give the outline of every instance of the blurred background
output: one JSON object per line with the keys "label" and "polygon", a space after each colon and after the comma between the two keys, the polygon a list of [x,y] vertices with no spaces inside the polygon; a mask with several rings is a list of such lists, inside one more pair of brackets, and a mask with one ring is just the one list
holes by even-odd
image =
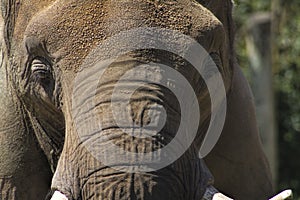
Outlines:
{"label": "blurred background", "polygon": [[293,189],[295,199],[300,199],[300,0],[235,0],[235,5],[234,15],[236,23],[236,49],[238,56],[238,61],[251,85],[252,90],[254,94],[257,112],[258,123],[265,152],[269,160],[271,167],[277,192],[289,188]]}

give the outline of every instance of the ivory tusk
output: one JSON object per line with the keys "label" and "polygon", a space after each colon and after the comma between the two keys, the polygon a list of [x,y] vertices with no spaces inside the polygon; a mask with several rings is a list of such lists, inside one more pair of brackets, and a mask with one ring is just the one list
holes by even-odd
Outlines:
{"label": "ivory tusk", "polygon": [[282,192],[275,196],[268,200],[285,200],[291,198],[292,198],[292,190],[286,190]]}
{"label": "ivory tusk", "polygon": [[215,188],[213,186],[209,186],[209,188],[208,186],[202,199],[203,200],[234,200],[230,198],[221,193],[219,193],[219,191]]}
{"label": "ivory tusk", "polygon": [[55,191],[51,199],[49,200],[68,200],[68,198],[64,195],[58,191]]}
{"label": "ivory tusk", "polygon": [[214,194],[214,195],[212,200],[234,200],[226,196],[221,193],[218,193]]}

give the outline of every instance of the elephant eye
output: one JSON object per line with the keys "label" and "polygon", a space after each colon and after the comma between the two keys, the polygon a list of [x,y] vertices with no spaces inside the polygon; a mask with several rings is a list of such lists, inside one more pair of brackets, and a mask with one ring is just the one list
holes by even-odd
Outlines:
{"label": "elephant eye", "polygon": [[31,73],[34,75],[39,75],[40,78],[47,77],[48,77],[48,76],[51,72],[51,67],[50,63],[45,60],[46,59],[40,58],[35,58],[31,63]]}

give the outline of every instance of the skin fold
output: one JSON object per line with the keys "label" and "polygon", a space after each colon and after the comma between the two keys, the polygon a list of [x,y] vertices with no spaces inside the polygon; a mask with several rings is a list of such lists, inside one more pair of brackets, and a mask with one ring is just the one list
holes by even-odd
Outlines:
{"label": "skin fold", "polygon": [[[232,2],[215,0],[207,1],[164,1],[140,0],[136,1],[124,0],[115,1],[75,0],[8,1],[2,0],[3,31],[2,44],[2,51],[0,111],[6,114],[0,117],[0,181],[1,199],[43,199],[49,189],[58,190],[70,199],[201,199],[205,189],[215,181],[215,187],[234,199],[266,199],[272,195],[271,177],[267,161],[262,151],[257,130],[252,96],[249,88],[235,60],[233,45]],[[177,130],[180,120],[178,103],[168,90],[153,84],[148,85],[134,93],[130,104],[132,121],[138,125],[149,123],[150,113],[153,105],[167,107],[167,122],[161,133],[161,137],[153,137],[149,139],[136,139],[125,134],[114,122],[110,102],[112,92],[116,82],[129,70],[141,64],[147,65],[151,62],[172,66],[189,79],[197,94],[201,110],[200,127],[195,140],[190,147],[177,161],[162,169],[153,172],[133,173],[121,172],[107,166],[93,156],[82,140],[78,137],[83,129],[90,121],[89,116],[97,116],[104,128],[91,136],[99,140],[100,152],[105,143],[101,138],[108,136],[110,141],[128,151],[143,153],[159,149],[167,145],[172,139]],[[202,45],[209,54],[216,55],[216,62],[222,75],[227,95],[227,115],[225,125],[220,139],[211,153],[204,159],[210,171],[206,169],[204,162],[198,158],[198,152],[210,118],[210,101],[207,89],[201,78],[189,64],[177,56],[169,53],[150,50],[134,51],[119,57],[111,64],[97,87],[95,93],[82,93],[88,86],[74,85],[77,75],[88,68],[81,68],[84,60],[99,43],[125,30],[146,26],[165,28],[178,31],[193,38]],[[93,98],[97,106],[87,112],[85,117],[74,115],[72,106],[77,105],[73,97],[74,91],[76,95],[86,94],[86,102]],[[154,65],[157,69],[155,76],[160,77],[164,76],[159,67]],[[121,44],[115,43],[112,48],[121,48]],[[135,83],[125,82],[129,87]],[[85,102],[78,102],[78,108]],[[85,79],[90,78],[88,72]],[[158,115],[159,121],[163,117]]]}

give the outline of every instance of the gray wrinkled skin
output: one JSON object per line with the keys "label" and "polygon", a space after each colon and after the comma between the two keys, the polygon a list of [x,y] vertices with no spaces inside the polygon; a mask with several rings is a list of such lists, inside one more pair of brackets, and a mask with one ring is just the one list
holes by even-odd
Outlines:
{"label": "gray wrinkled skin", "polygon": [[[211,175],[197,153],[209,121],[210,111],[209,107],[210,103],[209,96],[203,83],[196,77],[191,81],[196,91],[200,91],[198,97],[201,108],[201,116],[200,127],[195,141],[184,155],[171,165],[155,172],[143,173],[130,173],[120,172],[105,166],[91,155],[78,139],[71,112],[72,104],[73,82],[80,69],[83,60],[98,43],[119,32],[142,26],[159,27],[176,30],[195,39],[210,53],[218,56],[217,64],[222,75],[227,94],[227,116],[223,132],[219,141],[211,153],[204,159],[214,178],[214,185],[218,190],[235,199],[265,199],[273,194],[268,164],[262,151],[257,131],[252,95],[246,81],[235,61],[233,46],[232,2],[228,0],[213,0],[197,1],[180,0],[176,1],[130,0],[108,1],[82,0],[42,0],[38,1],[26,0],[22,1],[2,0],[3,34],[1,38],[2,62],[0,78],[1,89],[0,100],[0,199],[6,200],[17,199],[43,199],[50,188],[59,190],[70,199],[201,199],[206,187],[213,183]],[[140,140],[136,141],[124,135],[110,120],[108,103],[111,91],[108,86],[103,92],[98,92],[95,98],[99,105],[96,109],[97,116],[109,122],[101,134],[114,135],[112,141],[123,145],[124,149],[138,152],[151,151],[162,147],[168,143],[169,139]],[[154,61],[177,67],[178,71],[188,76],[193,75],[193,70],[189,70],[189,65],[176,57],[152,51],[137,51],[119,58],[105,76],[110,84],[117,80],[121,74],[139,64]],[[141,115],[157,98],[162,105],[177,108],[174,98],[161,88],[150,86],[145,91],[135,94],[136,102],[132,102],[132,114],[134,122],[146,124],[148,120],[147,114]],[[174,115],[168,119],[169,126],[163,130],[163,134],[174,133],[179,119]],[[42,66],[44,70],[32,70]],[[119,44],[114,44],[117,49]]]}

